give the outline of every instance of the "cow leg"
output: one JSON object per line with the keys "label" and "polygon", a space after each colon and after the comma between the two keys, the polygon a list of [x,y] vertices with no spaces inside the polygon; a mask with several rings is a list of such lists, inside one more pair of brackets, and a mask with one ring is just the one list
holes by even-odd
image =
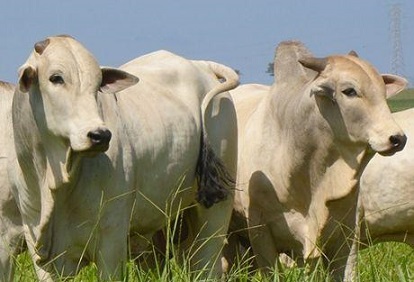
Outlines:
{"label": "cow leg", "polygon": [[[221,266],[221,253],[225,243],[232,211],[234,199],[233,194],[233,187],[232,183],[225,183],[229,192],[227,199],[215,204],[210,209],[200,205],[189,211],[189,221],[192,234],[196,236],[195,244],[199,247],[196,248],[192,247],[191,258],[191,262],[196,268],[211,267],[211,274],[216,277],[221,275],[222,271]],[[237,125],[236,114],[233,102],[229,93],[222,93],[215,97],[206,109],[204,118],[205,122],[205,130],[204,134],[216,157],[218,157],[231,177],[235,180],[237,167]]]}
{"label": "cow leg", "polygon": [[123,271],[128,258],[129,217],[130,208],[130,203],[119,197],[118,199],[106,202],[104,201],[105,210],[101,215],[98,229],[96,231],[97,240],[96,245],[94,248],[94,256],[93,261],[95,261],[100,277],[103,281],[122,280]]}
{"label": "cow leg", "polygon": [[226,237],[230,220],[230,216],[233,204],[232,198],[218,203],[208,209],[201,206],[197,206],[185,213],[185,215],[189,224],[190,231],[193,242],[188,246],[189,250],[190,262],[193,269],[199,270],[204,269],[209,271],[204,273],[206,277],[220,277],[222,273],[221,260],[222,250],[226,241]]}
{"label": "cow leg", "polygon": [[15,260],[18,254],[22,253],[23,247],[24,237],[20,227],[18,230],[15,228],[11,228],[5,232],[9,233],[4,235],[1,240],[0,245],[0,281],[13,281],[15,266]]}
{"label": "cow leg", "polygon": [[278,261],[278,252],[276,247],[274,243],[274,239],[271,231],[269,227],[265,225],[260,226],[249,226],[249,237],[251,244],[252,250],[255,256],[255,260],[258,267],[266,272],[270,268],[275,266]]}
{"label": "cow leg", "polygon": [[237,258],[241,256],[239,250],[241,245],[238,238],[237,234],[229,234],[228,238],[223,250],[223,255],[221,259],[221,261],[222,269],[223,273],[228,273],[235,264]]}
{"label": "cow leg", "polygon": [[357,257],[358,253],[359,241],[355,240],[354,240],[352,244],[351,250],[350,253],[346,262],[346,267],[344,273],[344,277],[343,281],[347,282],[356,281],[357,275]]}
{"label": "cow leg", "polygon": [[2,173],[7,173],[7,162],[2,164],[0,175],[0,181],[6,181],[0,184],[0,226],[0,281],[11,281],[13,280],[16,256],[23,251],[24,236],[20,212],[15,200],[12,195],[11,189],[9,184],[6,180],[10,179]]}
{"label": "cow leg", "polygon": [[[324,232],[325,242],[326,265],[335,281],[344,281],[345,272],[347,272],[347,279],[352,279],[353,273],[351,268],[355,266],[351,266],[357,255],[359,236],[360,211],[356,203],[358,202],[357,195],[358,190],[354,189],[350,194],[338,201],[330,201],[326,204],[330,211],[332,217]],[[350,207],[348,210],[340,207]]]}
{"label": "cow leg", "polygon": [[356,281],[357,279],[357,273],[358,257],[359,247],[361,235],[361,226],[363,218],[363,209],[361,208],[360,199],[361,199],[359,196],[356,214],[356,220],[354,236],[352,243],[351,249],[347,260],[346,263],[346,267],[344,273],[344,277],[343,281],[347,282]]}
{"label": "cow leg", "polygon": [[33,262],[36,274],[39,280],[39,281],[46,282],[52,282],[54,281],[52,273],[45,269],[39,266],[34,258],[38,258],[34,248],[34,244],[31,236],[25,236],[25,238],[28,249],[29,254],[33,260]]}
{"label": "cow leg", "polygon": [[103,233],[100,239],[100,243],[98,248],[99,252],[97,255],[96,265],[99,272],[100,278],[105,281],[115,280],[119,280],[122,278],[122,274],[123,268],[126,262],[127,256],[127,238],[126,233],[123,232],[122,228],[115,230]]}

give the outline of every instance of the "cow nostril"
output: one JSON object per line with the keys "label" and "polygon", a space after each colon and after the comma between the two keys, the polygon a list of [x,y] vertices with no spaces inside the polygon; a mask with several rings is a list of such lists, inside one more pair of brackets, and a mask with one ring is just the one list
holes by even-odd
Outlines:
{"label": "cow nostril", "polygon": [[109,142],[111,139],[112,134],[111,133],[109,130],[95,130],[97,131],[92,131],[88,132],[87,137],[91,140],[93,144],[97,145],[104,144],[109,144]]}
{"label": "cow nostril", "polygon": [[389,137],[389,140],[392,144],[394,148],[404,148],[404,147],[406,143],[407,139],[406,135],[393,135]]}

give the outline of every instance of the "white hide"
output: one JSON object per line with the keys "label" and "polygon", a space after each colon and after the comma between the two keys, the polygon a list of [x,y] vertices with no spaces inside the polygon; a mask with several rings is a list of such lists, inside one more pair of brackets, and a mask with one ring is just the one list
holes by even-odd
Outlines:
{"label": "white hide", "polygon": [[0,281],[13,281],[14,273],[14,261],[16,257],[21,250],[23,242],[23,231],[20,214],[16,203],[12,195],[11,188],[11,184],[8,175],[8,162],[9,158],[14,156],[13,152],[14,148],[11,123],[12,121],[11,113],[12,99],[15,89],[14,85],[0,81],[0,170]]}
{"label": "white hide", "polygon": [[[16,197],[22,215],[26,240],[34,260],[41,269],[47,271],[47,280],[53,277],[52,267],[63,276],[76,274],[81,267],[90,262],[95,262],[103,279],[116,279],[120,277],[122,264],[127,258],[129,235],[131,246],[141,245],[166,224],[168,215],[173,218],[178,209],[195,204],[197,189],[195,184],[196,170],[203,135],[233,176],[236,170],[236,135],[235,116],[230,95],[224,92],[237,86],[237,75],[229,68],[212,62],[190,61],[165,51],[156,52],[131,61],[118,70],[105,68],[101,70],[92,55],[74,39],[67,37],[52,37],[35,45],[35,50],[20,70],[19,90],[13,102],[13,122],[18,170],[13,171]],[[192,210],[195,215],[192,227],[200,230],[200,245],[205,238],[226,233],[233,199],[230,194],[228,199],[207,208],[197,204]],[[212,273],[218,272],[219,264],[211,259],[218,256],[225,240],[218,236],[211,239],[194,254],[193,267],[200,268],[206,266],[212,267]],[[220,83],[219,78],[225,78],[226,82]]]}
{"label": "white hide", "polygon": [[[384,154],[391,154],[403,148],[405,141],[404,133],[393,119],[386,103],[386,98],[405,88],[405,79],[379,75],[375,69],[366,62],[353,55],[330,56],[325,59],[315,60],[302,44],[297,42],[282,42],[277,49],[275,59],[275,82],[272,86],[242,85],[231,92],[237,111],[239,137],[238,170],[232,231],[248,228],[248,232],[234,236],[248,236],[258,267],[274,267],[280,252],[309,262],[322,258],[326,260],[335,278],[341,279],[349,250],[346,243],[354,227],[357,198],[355,186],[361,171],[370,155],[366,153],[367,146]],[[402,140],[396,149],[391,136]],[[322,67],[314,65],[311,61],[322,63]]]}
{"label": "white hide", "polygon": [[377,154],[373,158],[368,164],[361,176],[360,193],[360,201],[364,223],[370,234],[365,234],[365,228],[362,229],[363,233],[361,240],[366,243],[368,235],[375,242],[386,240],[404,241],[410,244],[414,243],[412,236],[414,229],[414,221],[412,220],[414,215],[414,171],[413,167],[414,163],[414,127],[414,109],[410,109],[395,113],[394,112],[393,116],[397,123],[402,127],[408,138],[406,146],[404,150],[389,157],[384,157]]}

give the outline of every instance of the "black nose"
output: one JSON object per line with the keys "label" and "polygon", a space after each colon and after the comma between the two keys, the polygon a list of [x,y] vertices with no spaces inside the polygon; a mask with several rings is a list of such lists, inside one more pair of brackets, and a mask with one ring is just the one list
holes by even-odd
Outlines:
{"label": "black nose", "polygon": [[407,139],[406,135],[393,135],[389,137],[389,140],[392,144],[395,150],[395,151],[399,151],[403,149],[407,141]]}
{"label": "black nose", "polygon": [[112,135],[110,131],[106,129],[104,130],[101,129],[97,130],[88,132],[87,137],[90,138],[91,141],[93,145],[109,145]]}

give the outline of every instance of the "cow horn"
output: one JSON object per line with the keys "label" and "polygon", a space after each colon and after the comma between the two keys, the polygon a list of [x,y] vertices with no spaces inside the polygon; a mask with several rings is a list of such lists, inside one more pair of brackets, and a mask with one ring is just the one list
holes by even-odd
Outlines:
{"label": "cow horn", "polygon": [[305,67],[313,70],[317,72],[321,72],[326,68],[328,61],[328,59],[327,58],[323,58],[307,57],[308,58],[303,58],[299,59],[299,62]]}
{"label": "cow horn", "polygon": [[40,55],[41,55],[49,44],[50,43],[50,39],[48,38],[44,40],[36,43],[34,46],[35,51]]}
{"label": "cow horn", "polygon": [[348,55],[356,57],[359,57],[356,51],[352,50],[348,53]]}

